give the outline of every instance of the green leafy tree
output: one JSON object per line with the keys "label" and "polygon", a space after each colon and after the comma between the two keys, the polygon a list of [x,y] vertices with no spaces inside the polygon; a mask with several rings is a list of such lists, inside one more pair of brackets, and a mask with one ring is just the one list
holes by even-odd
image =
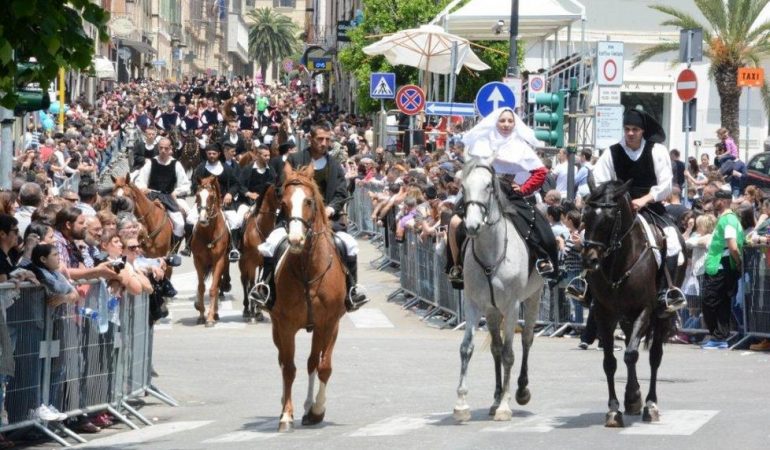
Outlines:
{"label": "green leafy tree", "polygon": [[265,7],[252,10],[247,14],[246,19],[251,22],[249,32],[249,55],[257,61],[263,79],[265,79],[268,65],[272,62],[277,62],[298,52],[299,42],[297,37],[298,29],[289,17],[276,12],[271,7]]}
{"label": "green leafy tree", "polygon": [[[475,72],[464,68],[457,77],[457,84],[454,101],[461,102],[474,102],[478,90],[485,84],[494,81],[501,81],[506,73],[508,65],[508,58],[510,46],[508,41],[475,42],[480,46],[473,48],[481,60],[491,67],[490,69],[482,72]],[[524,53],[524,46],[523,41],[517,41],[517,61],[519,66],[523,65]]]}
{"label": "green leafy tree", "polygon": [[[84,20],[98,28],[100,40],[106,41],[108,37],[106,26],[110,15],[100,7],[87,0],[4,0],[0,17],[0,92],[4,93],[0,103],[3,107],[12,108],[17,104],[18,99],[14,92],[17,86],[29,83],[38,83],[45,90],[56,77],[60,68],[82,70],[87,70],[91,67],[95,46],[93,40],[86,35],[83,28]],[[17,62],[25,62],[33,58],[37,61],[33,69],[17,70]]]}
{"label": "green leafy tree", "polygon": [[[742,89],[737,86],[737,72],[739,68],[747,66],[759,66],[762,58],[770,55],[770,21],[758,22],[761,13],[770,0],[693,0],[696,6],[707,22],[702,24],[687,12],[661,4],[649,6],[671,17],[661,24],[684,29],[703,28],[704,54],[710,59],[709,76],[714,80],[720,100],[721,126],[730,130],[732,136],[737,140],[739,135],[739,101]],[[640,51],[634,62],[635,67],[657,55],[668,52],[679,51],[679,42],[665,42]],[[765,109],[770,112],[770,99],[766,82],[762,90]]]}

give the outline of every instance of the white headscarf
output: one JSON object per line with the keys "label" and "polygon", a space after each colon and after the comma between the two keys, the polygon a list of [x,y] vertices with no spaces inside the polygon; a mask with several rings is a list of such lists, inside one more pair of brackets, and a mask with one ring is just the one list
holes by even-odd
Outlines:
{"label": "white headscarf", "polygon": [[[528,178],[528,172],[544,166],[532,147],[542,145],[536,138],[533,130],[525,124],[511,108],[505,107],[494,111],[486,117],[465,135],[463,140],[469,156],[484,159],[493,159],[493,165],[498,173],[517,175],[524,172]],[[503,136],[497,129],[497,122],[502,113],[507,111],[512,113],[515,123],[514,131],[508,136]]]}

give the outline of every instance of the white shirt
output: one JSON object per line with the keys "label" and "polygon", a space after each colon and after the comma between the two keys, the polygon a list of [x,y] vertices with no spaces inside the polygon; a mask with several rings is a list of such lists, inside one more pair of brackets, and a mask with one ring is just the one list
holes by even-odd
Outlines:
{"label": "white shirt", "polygon": [[[665,146],[657,143],[652,147],[652,157],[657,181],[657,185],[651,187],[650,193],[653,197],[653,201],[662,201],[669,197],[671,192],[673,173],[672,173],[670,157],[668,151]],[[612,158],[612,154],[610,150],[605,150],[600,157],[593,169],[594,180],[597,184],[616,179],[616,175]],[[625,138],[621,140],[620,145],[631,160],[636,162],[641,156],[646,142],[643,138],[639,149],[635,150],[630,149],[626,144]]]}
{"label": "white shirt", "polygon": [[553,168],[553,173],[556,177],[556,182],[555,189],[559,191],[562,196],[562,198],[566,198],[567,194],[568,186],[568,161],[563,162],[558,164]]}
{"label": "white shirt", "polygon": [[[172,157],[166,164],[160,161],[159,157],[155,157],[159,164],[164,165],[175,164],[176,182],[176,186],[173,192],[176,196],[183,196],[189,193],[191,184],[182,165]],[[134,182],[137,187],[141,189],[147,189],[152,165],[152,160],[148,159],[140,170]]]}

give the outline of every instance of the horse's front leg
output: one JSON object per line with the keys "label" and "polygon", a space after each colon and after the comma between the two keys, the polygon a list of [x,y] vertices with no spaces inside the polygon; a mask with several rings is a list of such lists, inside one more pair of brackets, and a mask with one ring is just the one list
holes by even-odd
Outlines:
{"label": "horse's front leg", "polygon": [[626,414],[637,415],[641,414],[642,405],[640,389],[637,377],[636,369],[636,365],[639,358],[639,348],[644,331],[648,328],[652,311],[648,308],[643,310],[634,322],[630,335],[627,335],[626,349],[624,355],[624,361],[627,367],[627,380],[624,399],[624,409]]}
{"label": "horse's front leg", "polygon": [[[539,314],[540,300],[540,288],[537,292],[527,299],[524,305],[524,317],[525,323],[521,333],[522,345],[522,360],[518,382],[518,386],[515,397],[518,404],[523,405],[527,404],[531,398],[531,394],[528,388],[528,359],[531,347],[534,340],[534,327]],[[513,317],[519,317],[518,311],[519,305]]]}
{"label": "horse's front leg", "polygon": [[614,332],[617,322],[610,313],[606,312],[597,304],[593,313],[596,315],[597,327],[597,333],[603,348],[603,368],[606,376],[609,394],[608,405],[609,410],[605,416],[605,427],[624,427],[623,419],[615,389],[614,381],[614,377],[617,367],[617,362],[613,354],[614,348]]}
{"label": "horse's front leg", "polygon": [[206,327],[214,327],[218,314],[218,302],[219,286],[222,274],[224,270],[224,258],[220,258],[215,263],[212,272],[212,276],[211,285],[209,289],[209,311],[206,320]]}
{"label": "horse's front leg", "polygon": [[296,374],[296,367],[294,362],[295,350],[295,340],[294,336],[290,331],[280,330],[278,333],[278,341],[279,362],[282,372],[283,383],[282,406],[282,412],[279,421],[278,432],[292,432],[294,427],[293,418],[292,387]]}
{"label": "horse's front leg", "polygon": [[[488,310],[486,315],[487,319],[487,325],[491,340],[491,346],[490,348],[493,358],[495,374],[495,384],[494,401],[489,410],[489,415],[494,417],[497,421],[497,409],[501,406],[503,389],[502,374],[502,355],[503,341],[501,333],[502,315],[499,311]],[[505,420],[503,414],[499,420]]]}
{"label": "horse's front leg", "polygon": [[499,405],[494,415],[494,421],[509,421],[512,417],[512,411],[510,407],[510,389],[511,373],[514,362],[513,342],[515,333],[515,327],[517,323],[517,307],[514,305],[509,312],[509,319],[504,321],[502,352],[503,377],[502,390]]}
{"label": "horse's front leg", "polygon": [[468,393],[467,382],[467,375],[469,363],[473,353],[474,347],[474,337],[479,317],[478,313],[470,301],[466,300],[465,314],[466,319],[464,336],[460,347],[461,369],[459,384],[457,390],[457,399],[452,416],[458,421],[462,422],[470,420],[471,416],[470,409],[466,399]]}
{"label": "horse's front leg", "polygon": [[205,270],[197,270],[198,278],[197,291],[196,300],[194,305],[199,314],[199,316],[197,320],[197,324],[205,324],[205,307],[204,303],[205,281]]}
{"label": "horse's front leg", "polygon": [[317,371],[319,382],[319,389],[314,400],[308,409],[306,407],[306,413],[303,419],[303,425],[312,425],[322,422],[324,418],[326,409],[326,390],[332,371],[332,360],[333,350],[337,339],[339,327],[339,322],[336,322],[330,331],[324,330],[321,334],[317,328],[315,332],[319,334],[319,344],[322,356],[318,362]]}

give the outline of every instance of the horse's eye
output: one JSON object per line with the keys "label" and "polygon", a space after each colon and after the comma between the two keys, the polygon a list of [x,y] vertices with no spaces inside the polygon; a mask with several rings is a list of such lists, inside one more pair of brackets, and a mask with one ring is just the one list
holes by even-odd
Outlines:
{"label": "horse's eye", "polygon": [[305,203],[306,206],[311,207],[312,207],[313,203],[312,199],[305,199],[304,203]]}

